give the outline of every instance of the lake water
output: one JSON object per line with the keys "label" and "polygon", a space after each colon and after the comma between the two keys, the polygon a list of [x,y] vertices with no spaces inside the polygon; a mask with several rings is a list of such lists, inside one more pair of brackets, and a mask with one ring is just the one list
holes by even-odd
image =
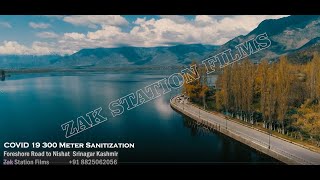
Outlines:
{"label": "lake water", "polygon": [[[199,126],[192,120],[172,110],[169,104],[169,98],[179,91],[173,91],[149,102],[113,118],[108,110],[108,106],[110,102],[170,75],[170,73],[146,71],[139,72],[89,73],[55,73],[39,74],[13,75],[4,81],[0,81],[0,133],[1,153],[3,149],[3,143],[12,141],[43,142],[135,142],[135,149],[120,150],[119,155],[119,162],[204,162],[227,163],[235,162],[250,163],[273,163],[277,161],[217,132],[210,132]],[[101,106],[109,120],[70,138],[66,139],[60,125],[91,111]]]}

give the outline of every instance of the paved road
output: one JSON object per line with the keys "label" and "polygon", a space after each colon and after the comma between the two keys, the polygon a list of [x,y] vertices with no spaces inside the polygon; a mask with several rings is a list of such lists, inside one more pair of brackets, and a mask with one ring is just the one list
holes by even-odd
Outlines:
{"label": "paved road", "polygon": [[226,120],[226,118],[204,111],[188,103],[182,103],[178,101],[175,96],[171,101],[174,105],[182,111],[186,111],[198,117],[200,113],[200,118],[206,120],[215,124],[219,124],[221,128],[227,128],[227,130],[239,135],[255,143],[268,148],[269,144],[269,137],[270,139],[270,150],[271,150],[287,157],[301,164],[315,164],[320,165],[320,153],[317,153],[286,141],[269,135],[246,126],[230,121]]}

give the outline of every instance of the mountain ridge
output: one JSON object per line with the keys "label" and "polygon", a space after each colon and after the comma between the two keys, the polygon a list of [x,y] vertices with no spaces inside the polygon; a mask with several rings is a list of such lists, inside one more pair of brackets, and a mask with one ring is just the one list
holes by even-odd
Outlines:
{"label": "mountain ridge", "polygon": [[257,27],[247,34],[238,36],[230,40],[224,44],[216,51],[211,55],[213,55],[228,49],[234,49],[236,45],[255,37],[260,34],[266,33],[271,41],[271,46],[265,49],[254,54],[250,55],[249,59],[253,61],[258,62],[262,59],[276,60],[279,56],[287,54],[297,50],[311,40],[317,37],[320,37],[320,16],[300,15],[295,15],[276,19],[268,19],[261,22]]}
{"label": "mountain ridge", "polygon": [[[314,15],[295,15],[276,19],[268,19],[263,21],[254,29],[245,35],[240,35],[230,40],[221,46],[197,44],[183,44],[172,46],[146,47],[135,47],[127,46],[112,48],[90,48],[82,49],[73,54],[65,56],[50,55],[46,56],[34,56],[33,59],[29,56],[0,56],[0,68],[19,68],[42,67],[63,68],[86,67],[123,67],[130,66],[134,67],[138,66],[179,65],[185,65],[189,64],[194,60],[200,61],[206,57],[217,54],[225,50],[235,48],[235,46],[250,39],[255,37],[260,34],[266,33],[271,41],[271,46],[263,50],[249,56],[249,59],[257,63],[262,59],[268,59],[275,62],[279,56],[286,55],[293,60],[291,62],[302,63],[307,62],[311,57],[312,51],[318,51],[319,47],[315,45],[320,43],[320,16]],[[28,59],[30,63],[28,65]]]}

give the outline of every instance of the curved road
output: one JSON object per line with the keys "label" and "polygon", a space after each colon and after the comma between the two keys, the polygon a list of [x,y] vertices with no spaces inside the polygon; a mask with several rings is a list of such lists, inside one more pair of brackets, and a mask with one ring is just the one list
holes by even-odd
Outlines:
{"label": "curved road", "polygon": [[196,107],[188,103],[181,102],[175,98],[172,98],[170,103],[180,110],[183,114],[185,111],[193,115],[216,125],[220,125],[221,128],[226,128],[228,131],[238,135],[250,141],[266,148],[269,148],[269,141],[270,143],[270,150],[271,150],[288,158],[291,159],[299,164],[313,164],[320,165],[320,154],[289,142],[267,134],[245,126],[231,121],[223,117],[207,112]]}

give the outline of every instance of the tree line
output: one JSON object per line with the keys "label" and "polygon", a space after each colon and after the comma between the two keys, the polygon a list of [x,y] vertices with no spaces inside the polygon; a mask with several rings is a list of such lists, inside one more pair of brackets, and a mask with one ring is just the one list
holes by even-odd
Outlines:
{"label": "tree line", "polygon": [[188,84],[185,82],[183,91],[189,96],[191,101],[203,105],[203,107],[222,112],[233,117],[252,124],[258,124],[265,128],[297,138],[310,140],[314,142],[319,146],[320,138],[320,58],[319,54],[314,54],[312,60],[305,64],[293,64],[289,63],[286,56],[281,57],[277,62],[270,63],[268,60],[263,60],[258,64],[254,64],[248,59],[230,65],[223,68],[223,72],[218,76],[215,89],[211,88],[206,84],[207,76],[204,67],[198,66],[198,72],[201,78]]}

